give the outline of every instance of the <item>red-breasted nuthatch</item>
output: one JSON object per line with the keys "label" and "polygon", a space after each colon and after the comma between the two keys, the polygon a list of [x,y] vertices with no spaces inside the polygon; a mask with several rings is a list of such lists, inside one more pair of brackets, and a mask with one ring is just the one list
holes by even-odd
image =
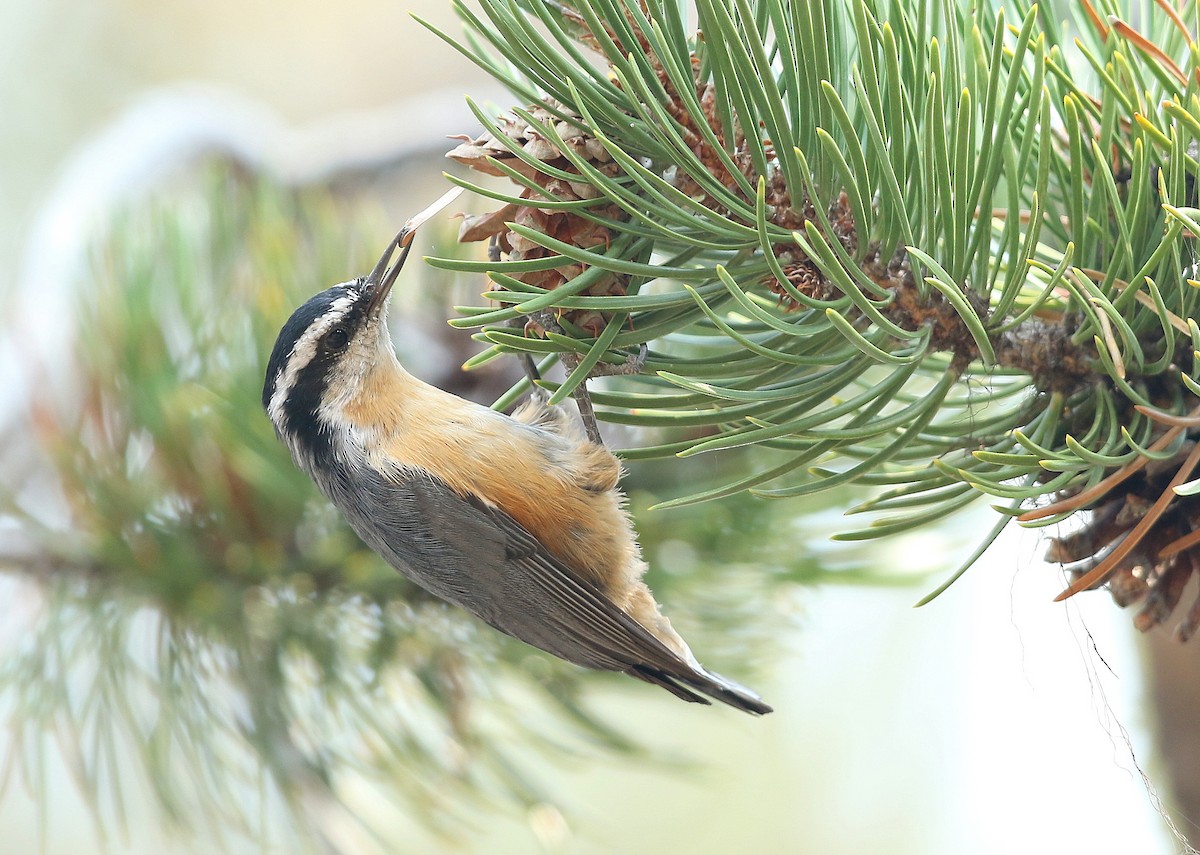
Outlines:
{"label": "red-breasted nuthatch", "polygon": [[385,319],[387,297],[411,247],[412,232],[440,206],[437,202],[402,228],[369,275],[324,290],[297,309],[281,330],[268,363],[262,404],[294,460],[335,504],[358,535],[393,567],[430,593],[462,607],[503,632],[568,661],[591,668],[623,672],[661,686],[686,701],[709,703],[703,694],[757,715],[772,711],[755,693],[702,667],[660,609],[642,577],[646,568],[618,485],[620,462],[604,447],[584,439],[562,411],[536,396],[510,417],[428,385],[409,374],[397,361]]}

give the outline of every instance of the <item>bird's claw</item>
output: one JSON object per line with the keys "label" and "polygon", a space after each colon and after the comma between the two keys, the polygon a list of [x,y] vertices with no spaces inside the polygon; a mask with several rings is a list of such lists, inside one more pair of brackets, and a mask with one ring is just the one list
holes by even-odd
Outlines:
{"label": "bird's claw", "polygon": [[615,376],[630,376],[640,374],[644,368],[648,353],[648,344],[642,343],[636,354],[629,354],[624,363],[619,364],[597,363],[589,373],[588,377]]}

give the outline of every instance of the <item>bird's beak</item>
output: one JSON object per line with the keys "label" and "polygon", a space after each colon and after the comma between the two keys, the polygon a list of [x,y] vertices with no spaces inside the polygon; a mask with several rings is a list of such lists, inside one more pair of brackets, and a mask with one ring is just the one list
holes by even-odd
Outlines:
{"label": "bird's beak", "polygon": [[[384,304],[411,248],[411,243],[402,243],[406,238],[411,239],[411,231],[407,234],[402,230],[389,244],[378,262],[366,279],[364,283],[369,294],[369,301],[367,305],[368,316],[376,316]],[[389,268],[388,266],[397,247],[402,249],[394,265]]]}
{"label": "bird's beak", "polygon": [[[371,272],[365,279],[364,284],[370,296],[367,308],[368,315],[376,315],[381,309],[411,249],[411,241],[417,229],[448,204],[462,192],[462,188],[454,188],[409,220],[405,224],[388,245],[385,251]],[[400,252],[395,264],[389,267],[393,254],[398,247]]]}

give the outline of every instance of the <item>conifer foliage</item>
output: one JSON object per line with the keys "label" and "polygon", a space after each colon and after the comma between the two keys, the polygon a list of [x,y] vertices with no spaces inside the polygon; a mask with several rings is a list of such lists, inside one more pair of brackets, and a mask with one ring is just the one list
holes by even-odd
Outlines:
{"label": "conifer foliage", "polygon": [[[576,393],[588,376],[649,346],[639,377],[591,394],[601,420],[668,430],[627,456],[700,455],[748,445],[762,450],[756,469],[671,504],[694,502],[746,490],[781,500],[851,483],[869,488],[869,497],[847,512],[871,518],[838,538],[880,538],[943,518],[982,497],[993,501],[998,523],[950,579],[956,579],[1011,521],[1046,526],[1079,515],[1083,527],[1052,542],[1049,559],[1067,564],[1073,581],[1063,596],[1107,584],[1120,604],[1140,603],[1136,625],[1148,629],[1172,615],[1199,560],[1194,470],[1200,460],[1195,263],[1197,136],[1200,132],[1200,20],[1195,2],[1120,3],[1082,0],[1063,24],[1047,5],[886,0],[698,0],[693,5],[665,0],[481,0],[478,13],[459,3],[468,36],[455,45],[506,85],[522,103],[499,116],[475,107],[486,132],[450,153],[477,171],[509,178],[515,189],[455,178],[503,206],[463,224],[462,240],[494,239],[501,260],[435,264],[490,274],[489,306],[463,307],[458,321],[489,345],[479,363],[515,350],[566,361],[571,370],[554,398]],[[1200,600],[1183,610],[1176,633],[1186,640],[1200,625]]]}

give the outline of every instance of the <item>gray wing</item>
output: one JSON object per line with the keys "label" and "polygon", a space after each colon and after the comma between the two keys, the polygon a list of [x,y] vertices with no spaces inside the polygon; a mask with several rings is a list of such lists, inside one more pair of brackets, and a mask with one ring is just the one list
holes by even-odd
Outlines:
{"label": "gray wing", "polygon": [[[548,552],[542,544],[508,514],[471,497],[464,498],[432,476],[395,482],[370,469],[362,474],[363,480],[334,498],[360,537],[401,572],[432,593],[470,611],[503,632],[568,661],[591,668],[624,672],[662,686],[687,701],[710,703],[688,686],[743,709],[760,714],[771,710],[756,695],[719,676],[694,669],[592,585]],[[373,511],[363,513],[364,503]]]}

